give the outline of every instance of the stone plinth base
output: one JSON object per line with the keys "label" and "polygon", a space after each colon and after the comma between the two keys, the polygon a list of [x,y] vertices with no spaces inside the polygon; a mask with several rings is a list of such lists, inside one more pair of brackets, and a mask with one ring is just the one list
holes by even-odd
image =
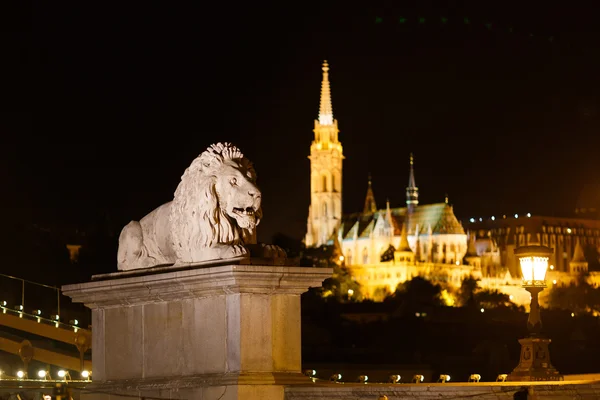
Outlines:
{"label": "stone plinth base", "polygon": [[553,367],[550,361],[549,350],[550,339],[544,338],[527,338],[518,340],[521,345],[520,363],[507,378],[508,381],[558,381],[563,379],[559,372]]}
{"label": "stone plinth base", "polygon": [[384,384],[315,384],[311,386],[291,386],[285,389],[285,400],[375,400],[379,399],[398,400],[503,400],[523,399],[548,400],[596,400],[600,398],[600,382],[582,381],[568,384],[564,382],[529,382],[525,384],[509,382],[453,383],[437,384],[433,383],[413,384],[398,384],[394,385]]}
{"label": "stone plinth base", "polygon": [[94,399],[108,399],[108,393],[174,398],[217,398],[225,393],[221,399],[283,399],[283,386],[308,381],[301,373],[300,295],[310,287],[321,286],[322,281],[331,276],[331,269],[236,264],[228,265],[178,268],[120,273],[94,277],[93,282],[62,287],[64,294],[92,309],[93,384],[88,387]]}
{"label": "stone plinth base", "polygon": [[93,383],[86,388],[85,399],[109,399],[125,396],[136,396],[142,398],[188,399],[216,399],[227,400],[247,399],[251,400],[268,399],[284,399],[284,388],[293,385],[304,385],[312,383],[309,378],[299,373],[232,373],[228,374],[204,374],[195,376],[114,380]]}

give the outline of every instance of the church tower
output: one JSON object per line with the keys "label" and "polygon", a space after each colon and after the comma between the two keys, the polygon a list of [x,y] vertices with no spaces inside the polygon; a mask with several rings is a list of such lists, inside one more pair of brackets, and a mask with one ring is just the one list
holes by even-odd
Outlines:
{"label": "church tower", "polygon": [[365,203],[363,211],[364,214],[371,213],[375,213],[377,210],[377,208],[374,195],[372,188],[372,186],[371,177],[369,173],[368,184],[368,188],[365,200]]}
{"label": "church tower", "polygon": [[410,153],[410,160],[409,158],[410,165],[410,169],[408,186],[406,189],[406,198],[407,210],[409,214],[412,214],[414,210],[418,205],[418,188],[416,185],[414,173],[414,160],[413,155],[414,154]]}
{"label": "church tower", "polygon": [[326,244],[341,222],[342,208],[342,165],[343,155],[342,146],[338,139],[338,128],[337,121],[333,117],[330,85],[329,80],[329,65],[325,60],[322,67],[323,73],[321,91],[319,116],[315,123],[314,131],[315,136],[310,148],[311,182],[311,197],[305,242],[307,247],[316,247]]}

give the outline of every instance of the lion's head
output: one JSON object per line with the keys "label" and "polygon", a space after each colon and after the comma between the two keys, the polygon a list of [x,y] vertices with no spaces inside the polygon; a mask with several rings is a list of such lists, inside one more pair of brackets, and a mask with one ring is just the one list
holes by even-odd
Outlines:
{"label": "lion's head", "polygon": [[235,147],[229,143],[218,143],[211,146],[192,162],[190,166],[184,173],[175,193],[170,217],[171,233],[178,258],[183,261],[193,261],[197,258],[195,254],[216,243],[233,244],[254,243],[255,229],[262,217],[261,204],[261,194],[256,185],[256,174],[250,161]]}

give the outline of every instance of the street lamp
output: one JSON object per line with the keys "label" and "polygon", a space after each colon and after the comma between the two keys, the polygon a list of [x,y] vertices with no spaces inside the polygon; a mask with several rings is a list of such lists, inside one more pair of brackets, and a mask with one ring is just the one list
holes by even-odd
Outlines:
{"label": "street lamp", "polygon": [[508,377],[508,381],[539,381],[562,380],[562,375],[551,365],[548,347],[551,340],[542,336],[542,325],[538,297],[539,293],[546,287],[545,277],[548,267],[548,261],[554,250],[544,246],[531,245],[517,248],[514,255],[519,259],[522,275],[522,285],[531,295],[531,303],[527,326],[529,334],[528,338],[520,339],[521,349],[519,364]]}

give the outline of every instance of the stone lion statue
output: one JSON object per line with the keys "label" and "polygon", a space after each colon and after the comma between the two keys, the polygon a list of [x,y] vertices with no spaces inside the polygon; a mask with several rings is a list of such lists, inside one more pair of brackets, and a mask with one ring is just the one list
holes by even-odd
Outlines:
{"label": "stone lion statue", "polygon": [[256,184],[256,173],[250,161],[235,147],[229,143],[218,143],[210,146],[186,169],[176,190],[173,201],[162,205],[138,221],[132,221],[124,227],[119,237],[118,260],[118,270],[129,270],[171,264],[197,263],[204,261],[254,256],[259,257],[285,257],[285,252],[276,246],[256,244],[256,227],[262,218],[261,201],[261,193]]}

